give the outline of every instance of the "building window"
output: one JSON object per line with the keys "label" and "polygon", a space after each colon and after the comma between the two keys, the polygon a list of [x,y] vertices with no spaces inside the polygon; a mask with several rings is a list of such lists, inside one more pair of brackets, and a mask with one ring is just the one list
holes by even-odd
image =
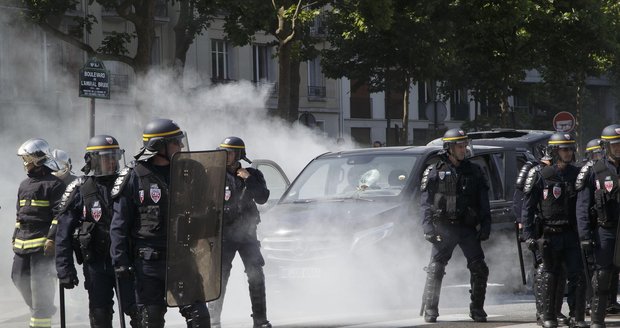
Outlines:
{"label": "building window", "polygon": [[308,97],[325,98],[326,96],[325,79],[321,67],[320,62],[320,58],[317,57],[308,61]]}
{"label": "building window", "polygon": [[272,48],[266,45],[261,45],[257,44],[253,46],[253,82],[264,82],[273,80],[270,70],[271,66],[270,63],[272,56]]}
{"label": "building window", "polygon": [[469,103],[467,89],[458,89],[451,92],[450,103],[450,116],[452,120],[456,120],[463,121],[467,120],[469,117]]}
{"label": "building window", "polygon": [[360,144],[364,146],[370,147],[371,145],[371,128],[359,127],[351,127],[351,136],[353,140]]}
{"label": "building window", "polygon": [[228,43],[222,40],[212,40],[211,44],[212,62],[212,80],[217,81],[225,81],[230,79],[230,73],[228,49]]}
{"label": "building window", "polygon": [[157,36],[155,36],[153,40],[153,42],[151,52],[151,63],[153,66],[157,66],[161,65],[161,38]]}

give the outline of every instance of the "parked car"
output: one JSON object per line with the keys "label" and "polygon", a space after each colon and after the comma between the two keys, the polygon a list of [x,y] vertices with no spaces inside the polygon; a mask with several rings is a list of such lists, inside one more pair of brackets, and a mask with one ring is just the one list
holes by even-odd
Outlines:
{"label": "parked car", "polygon": [[[417,208],[421,175],[425,168],[438,160],[438,154],[442,149],[439,145],[412,147],[392,147],[360,149],[323,154],[312,160],[301,172],[273,206],[262,214],[262,222],[259,228],[263,254],[267,262],[266,273],[281,280],[324,278],[339,274],[331,271],[337,265],[359,273],[361,268],[394,268],[402,258],[412,258],[412,252],[423,254],[416,261],[425,261],[418,265],[421,270],[428,256],[428,245],[423,240]],[[535,159],[530,150],[536,150],[539,144],[544,144],[551,133],[534,132],[510,138],[503,132],[502,137],[494,139],[486,138],[475,139],[471,160],[480,166],[488,177],[493,231],[490,242],[484,243],[489,265],[501,266],[514,272],[500,278],[498,282],[516,288],[519,272],[514,266],[517,256],[513,233],[515,215],[512,211],[512,199],[517,172],[526,161]],[[280,171],[274,163],[255,161],[255,165],[265,173],[269,188],[274,179],[280,181],[276,189],[282,190],[285,178],[270,178]]]}

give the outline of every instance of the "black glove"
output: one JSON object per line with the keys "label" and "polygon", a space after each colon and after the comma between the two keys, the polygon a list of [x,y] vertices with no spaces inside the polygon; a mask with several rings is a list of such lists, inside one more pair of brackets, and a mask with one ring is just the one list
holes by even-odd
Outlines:
{"label": "black glove", "polygon": [[488,231],[484,230],[480,230],[477,235],[477,239],[481,241],[485,241],[489,239],[489,237],[490,233]]}
{"label": "black glove", "polygon": [[531,251],[535,251],[538,249],[538,245],[537,240],[533,239],[534,238],[530,238],[525,241],[527,248]]}
{"label": "black glove", "polygon": [[115,271],[116,276],[120,279],[130,278],[132,276],[134,269],[133,271],[133,267],[123,266],[118,266],[120,267],[115,267],[114,271]]}
{"label": "black glove", "polygon": [[59,279],[59,283],[62,288],[67,289],[72,289],[79,284],[79,280],[77,276],[74,274],[69,275],[69,276],[62,278]]}
{"label": "black glove", "polygon": [[583,251],[587,254],[592,254],[595,247],[595,245],[593,241],[589,239],[585,240],[582,240],[580,244]]}
{"label": "black glove", "polygon": [[442,241],[441,236],[436,233],[432,232],[433,233],[426,233],[424,234],[424,238],[428,241],[434,244],[439,243]]}

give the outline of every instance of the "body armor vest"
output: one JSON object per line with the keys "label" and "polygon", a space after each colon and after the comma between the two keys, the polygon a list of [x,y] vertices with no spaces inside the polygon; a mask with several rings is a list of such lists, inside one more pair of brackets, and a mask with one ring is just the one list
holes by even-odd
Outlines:
{"label": "body armor vest", "polygon": [[[99,185],[95,177],[86,177],[80,188],[80,192],[83,202],[83,218],[78,229],[78,238],[84,261],[90,262],[93,257],[92,251],[99,256],[104,258],[109,256],[110,239],[109,232],[113,213],[111,196],[110,195],[111,186]],[[101,189],[105,189],[105,194],[101,193]]]}
{"label": "body armor vest", "polygon": [[541,216],[545,226],[566,226],[572,223],[575,215],[575,208],[576,192],[574,186],[575,179],[569,178],[564,180],[556,174],[554,167],[548,166],[541,169],[543,187],[543,198],[541,202]]}
{"label": "body armor vest", "polygon": [[595,200],[594,205],[597,216],[598,224],[604,227],[612,227],[616,225],[618,221],[618,215],[620,212],[620,196],[618,174],[608,167],[605,160],[599,160],[593,165],[595,187],[594,196]]}
{"label": "body armor vest", "polygon": [[436,220],[454,223],[460,222],[469,225],[474,225],[478,224],[478,212],[476,204],[477,194],[479,191],[476,187],[476,179],[481,177],[476,177],[474,173],[473,166],[468,162],[462,162],[459,174],[448,164],[440,161],[436,167],[437,174],[436,178],[437,186],[432,205],[433,216]]}
{"label": "body armor vest", "polygon": [[134,237],[138,239],[155,239],[160,245],[165,247],[167,232],[168,205],[169,193],[168,186],[165,181],[156,175],[140,162],[134,169],[139,179],[138,183],[139,187],[138,194],[133,197],[138,206],[139,216],[135,221],[133,232]]}

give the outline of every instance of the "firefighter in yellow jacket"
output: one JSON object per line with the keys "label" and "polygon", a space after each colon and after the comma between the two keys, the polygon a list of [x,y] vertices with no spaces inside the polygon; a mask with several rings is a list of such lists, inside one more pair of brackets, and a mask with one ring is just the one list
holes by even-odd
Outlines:
{"label": "firefighter in yellow jacket", "polygon": [[56,217],[58,208],[65,186],[61,179],[51,174],[59,168],[51,155],[48,143],[42,139],[29,139],[18,148],[17,155],[22,159],[28,178],[21,182],[18,192],[16,225],[12,240],[14,255],[11,277],[14,284],[20,292],[31,311],[30,327],[51,327],[51,318],[55,311],[54,303],[55,289],[54,252],[54,244],[56,229]]}

